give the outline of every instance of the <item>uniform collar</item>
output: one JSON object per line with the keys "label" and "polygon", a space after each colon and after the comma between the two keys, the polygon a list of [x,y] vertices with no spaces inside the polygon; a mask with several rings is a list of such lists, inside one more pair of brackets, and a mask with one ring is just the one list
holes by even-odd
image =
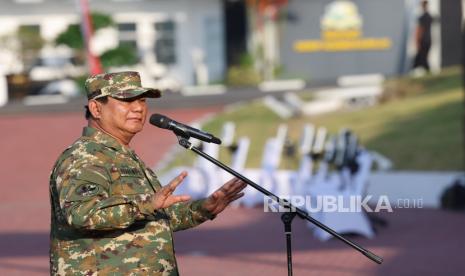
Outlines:
{"label": "uniform collar", "polygon": [[94,141],[107,147],[113,148],[113,149],[127,153],[133,153],[133,150],[121,144],[113,137],[106,133],[94,128],[90,127],[86,126],[88,127],[84,127],[83,131],[82,136],[87,137]]}

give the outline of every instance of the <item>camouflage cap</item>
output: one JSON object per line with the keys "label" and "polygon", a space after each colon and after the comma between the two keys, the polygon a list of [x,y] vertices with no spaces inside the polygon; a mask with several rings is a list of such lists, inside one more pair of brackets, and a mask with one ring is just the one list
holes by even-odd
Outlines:
{"label": "camouflage cap", "polygon": [[151,88],[143,88],[141,85],[141,79],[138,72],[128,71],[127,72],[123,72],[100,74],[89,77],[86,81],[85,84],[88,99],[96,99],[108,96],[118,99],[130,99],[146,93],[146,97],[157,98],[162,96],[160,90]]}

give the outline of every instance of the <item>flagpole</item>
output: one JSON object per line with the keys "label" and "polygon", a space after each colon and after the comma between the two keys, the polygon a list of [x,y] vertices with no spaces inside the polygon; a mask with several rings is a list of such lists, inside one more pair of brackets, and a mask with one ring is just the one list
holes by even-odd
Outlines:
{"label": "flagpole", "polygon": [[85,47],[88,66],[91,75],[99,74],[103,72],[102,66],[99,57],[94,55],[90,46],[90,43],[92,39],[93,31],[92,24],[92,20],[89,7],[88,0],[76,0],[80,12],[81,20],[81,32],[83,36],[84,40]]}

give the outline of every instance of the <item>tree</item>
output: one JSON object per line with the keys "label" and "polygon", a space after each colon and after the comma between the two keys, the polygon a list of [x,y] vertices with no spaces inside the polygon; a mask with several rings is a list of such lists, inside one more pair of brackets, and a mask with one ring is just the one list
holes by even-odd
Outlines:
{"label": "tree", "polygon": [[79,25],[73,24],[68,26],[68,27],[63,33],[59,34],[55,41],[56,45],[65,45],[75,50],[76,50],[80,51],[84,49],[84,42]]}
{"label": "tree", "polygon": [[102,63],[102,64],[105,68],[117,66],[132,65],[137,63],[138,59],[132,47],[123,45],[111,50],[107,51],[100,56]]}
{"label": "tree", "polygon": [[[120,46],[116,48],[107,51],[100,56],[101,61],[103,66],[107,68],[111,66],[116,66],[131,65],[137,63],[137,56],[133,49],[125,46]],[[72,24],[62,33],[58,35],[55,41],[56,45],[65,45],[75,50],[77,55],[81,60],[85,60],[85,50],[84,39],[79,25]],[[115,24],[110,16],[102,13],[94,12],[91,14],[92,20],[92,27],[94,32],[107,27],[113,27]]]}
{"label": "tree", "polygon": [[21,55],[23,60],[23,62],[26,68],[32,65],[33,62],[42,48],[45,42],[41,36],[39,26],[31,25],[23,25],[18,28],[17,33],[17,38],[19,43]]}

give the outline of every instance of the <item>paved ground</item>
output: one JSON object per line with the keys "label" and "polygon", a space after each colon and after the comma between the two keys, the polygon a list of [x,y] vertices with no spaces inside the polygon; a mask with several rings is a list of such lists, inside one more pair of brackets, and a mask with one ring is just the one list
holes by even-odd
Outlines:
{"label": "paved ground", "polygon": [[[78,137],[85,122],[80,113],[56,113],[45,115],[5,115],[0,118],[2,137],[0,145],[0,172],[2,177],[0,197],[0,275],[48,275],[48,238],[49,224],[48,175],[55,159],[62,149]],[[388,227],[379,227],[377,237],[373,240],[354,238],[357,242],[385,258],[384,264],[376,265],[357,252],[336,240],[322,243],[313,238],[311,233],[302,221],[296,220],[294,224],[294,263],[295,275],[462,275],[465,270],[464,254],[465,242],[465,214],[426,209],[416,210],[397,209],[391,214],[381,214],[389,223]],[[239,208],[229,210],[216,219],[190,231],[176,233],[176,247],[180,269],[183,275],[286,275],[285,246],[281,221],[276,214],[264,213],[259,209],[247,209]],[[154,165],[176,140],[171,133],[150,126],[134,140],[135,149],[148,164]],[[219,107],[201,109],[179,109],[162,112],[182,122],[189,122],[212,112],[219,111]]]}
{"label": "paved ground", "polygon": [[[248,101],[268,95],[280,96],[288,91],[272,92],[262,92],[255,88],[228,88],[224,94],[210,95],[207,94],[191,96],[184,96],[180,93],[170,92],[165,92],[162,98],[152,101],[148,101],[148,104],[152,107],[165,110],[167,109],[192,108],[198,108],[222,106],[243,101]],[[5,114],[31,114],[57,112],[76,112],[81,111],[86,100],[84,97],[79,97],[70,100],[68,103],[62,104],[37,105],[29,106],[24,105],[21,100],[11,100],[8,104],[0,109],[0,115]],[[317,89],[321,88],[321,84],[314,85],[314,89]],[[297,93],[306,92],[304,91],[298,91]]]}
{"label": "paved ground", "polygon": [[[465,244],[465,215],[428,209],[419,210],[397,209],[394,213],[381,215],[390,223],[387,227],[380,228],[376,239],[352,238],[358,243],[384,258],[385,262],[381,265],[375,264],[362,255],[336,240],[323,243],[313,238],[309,230],[302,221],[296,219],[293,225],[294,267],[294,275],[432,275],[464,275],[465,267],[463,252]],[[176,241],[180,270],[187,275],[286,275],[286,258],[285,243],[281,221],[276,214],[264,213],[259,209],[232,209],[215,220],[195,229],[177,234]]]}

